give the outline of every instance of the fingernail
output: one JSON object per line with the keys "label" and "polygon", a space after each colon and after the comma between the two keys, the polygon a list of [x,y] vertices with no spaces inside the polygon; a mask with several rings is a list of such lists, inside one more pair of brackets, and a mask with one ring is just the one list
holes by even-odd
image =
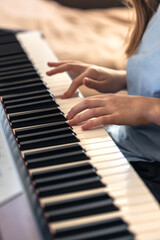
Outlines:
{"label": "fingernail", "polygon": [[68,94],[66,93],[65,93],[60,97],[63,99],[69,98]]}
{"label": "fingernail", "polygon": [[66,118],[69,120],[71,120],[71,118],[69,114],[67,114]]}
{"label": "fingernail", "polygon": [[68,120],[68,124],[72,126],[74,123],[74,121],[70,120]]}
{"label": "fingernail", "polygon": [[86,77],[84,78],[85,82],[86,85],[90,83],[90,80]]}
{"label": "fingernail", "polygon": [[61,98],[63,99],[66,98],[66,94],[65,92],[62,96],[61,94]]}
{"label": "fingernail", "polygon": [[71,119],[70,114],[66,114],[68,115],[66,116],[67,120],[71,120],[72,118]]}
{"label": "fingernail", "polygon": [[81,126],[82,130],[87,130],[88,128],[84,125]]}

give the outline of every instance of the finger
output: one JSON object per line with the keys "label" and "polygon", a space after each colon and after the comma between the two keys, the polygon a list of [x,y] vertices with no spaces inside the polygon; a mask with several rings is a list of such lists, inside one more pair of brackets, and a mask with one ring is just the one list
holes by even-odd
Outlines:
{"label": "finger", "polygon": [[61,73],[66,71],[70,71],[71,67],[71,65],[69,64],[61,64],[59,65],[58,65],[54,68],[53,69],[46,72],[47,75],[50,76],[55,75],[53,74]]}
{"label": "finger", "polygon": [[108,96],[112,94],[99,94],[101,95],[97,94],[99,95],[94,95],[87,98],[100,99],[98,100],[102,99],[100,100],[105,99],[108,97],[110,97]]}
{"label": "finger", "polygon": [[63,62],[49,62],[46,64],[50,67],[56,67],[61,65],[65,63]]}
{"label": "finger", "polygon": [[85,72],[81,74],[76,78],[73,80],[71,84],[67,90],[61,97],[62,98],[68,98],[72,96],[78,88],[79,87],[83,84],[82,83],[83,79],[86,74],[86,70]]}
{"label": "finger", "polygon": [[88,110],[82,113],[77,115],[72,119],[69,120],[69,124],[73,126],[88,120],[94,118],[106,115],[108,114],[107,109],[103,107],[99,107],[101,108],[96,108]]}
{"label": "finger", "polygon": [[97,99],[98,101],[98,99],[102,101],[102,99],[105,99],[114,94],[110,93],[112,94],[108,93],[104,93],[106,94],[98,94],[91,96],[87,97],[88,101],[90,99],[94,100],[92,99]]}
{"label": "finger", "polygon": [[65,62],[55,63],[57,62],[53,63],[50,63],[50,67],[55,67],[55,68],[46,72],[46,74],[50,76],[54,74],[61,73],[66,71],[70,71],[78,73],[80,73],[84,71],[85,71],[86,67],[86,64],[79,63],[75,62],[67,62],[63,61]]}
{"label": "finger", "polygon": [[105,80],[99,80],[99,81],[89,78],[85,77],[83,80],[83,84],[87,87],[93,89],[94,89],[100,92],[105,92],[105,84],[106,84]]}
{"label": "finger", "polygon": [[71,63],[76,64],[80,64],[78,65],[83,64],[83,63],[77,61],[69,60],[65,60],[61,61],[49,62],[48,63],[47,62],[48,66],[52,67],[57,66],[64,64],[70,64]]}
{"label": "finger", "polygon": [[48,62],[48,64],[47,62],[48,66],[53,67],[59,66],[64,64],[77,63],[78,64],[79,63],[80,65],[80,62],[76,61],[78,62],[70,60],[64,60],[62,61]]}
{"label": "finger", "polygon": [[61,97],[63,99],[70,98],[75,92],[78,88],[78,87],[82,85],[80,81],[77,81],[73,80],[71,84],[67,90]]}
{"label": "finger", "polygon": [[87,109],[89,109],[101,107],[105,106],[107,104],[103,104],[105,103],[100,99],[101,100],[95,100],[91,98],[91,99],[89,98],[87,98],[85,99],[73,107],[68,113],[67,117],[69,120],[73,118],[74,116],[83,111]]}
{"label": "finger", "polygon": [[104,125],[114,124],[115,118],[115,116],[113,115],[108,115],[106,116],[102,116],[95,119],[91,120],[87,122],[82,125],[82,130],[87,130],[92,128],[97,127]]}

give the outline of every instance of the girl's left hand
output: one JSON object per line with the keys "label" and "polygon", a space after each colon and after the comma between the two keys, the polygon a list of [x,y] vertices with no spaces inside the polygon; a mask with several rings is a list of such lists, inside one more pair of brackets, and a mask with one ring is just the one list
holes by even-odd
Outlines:
{"label": "girl's left hand", "polygon": [[[117,125],[127,125],[134,126],[142,124],[149,124],[152,120],[150,116],[150,111],[157,102],[155,102],[155,98],[139,96],[132,96],[124,94],[104,94],[102,95],[98,95],[86,98],[83,100],[69,111],[67,117],[70,125],[76,125],[82,123],[82,129],[85,130],[102,125],[116,124]],[[158,103],[159,105],[159,100]]]}

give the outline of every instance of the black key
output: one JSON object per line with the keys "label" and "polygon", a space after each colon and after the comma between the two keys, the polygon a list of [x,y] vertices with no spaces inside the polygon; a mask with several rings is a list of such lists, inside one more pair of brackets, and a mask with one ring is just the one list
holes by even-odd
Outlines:
{"label": "black key", "polygon": [[[3,57],[3,59],[10,59],[12,60],[8,60],[0,61],[0,67],[5,67],[18,66],[26,64],[30,64],[30,60],[29,62],[28,58],[24,57],[22,58],[18,57],[20,58],[16,58],[17,56],[15,55],[11,56],[13,55],[7,57]],[[15,57],[14,61],[13,59],[12,61],[13,57]],[[1,58],[2,60],[2,57]]]}
{"label": "black key", "polygon": [[1,29],[0,32],[0,37],[6,36],[10,37],[14,36],[14,33],[11,32],[4,29]]}
{"label": "black key", "polygon": [[[53,97],[46,91],[45,93],[41,93],[41,95],[33,96],[30,95],[30,97],[26,97],[22,98],[22,97],[18,99],[13,100],[9,100],[7,101],[3,98],[4,105],[7,107],[11,106],[15,106],[20,104],[24,104],[36,102],[39,100],[42,100],[53,99],[53,101],[54,101]],[[36,81],[32,81],[30,82],[34,82],[36,83]],[[37,82],[40,82],[39,79]]]}
{"label": "black key", "polygon": [[55,136],[59,136],[63,134],[73,133],[72,129],[70,127],[67,127],[58,129],[53,129],[46,131],[46,130],[35,133],[31,133],[26,135],[22,135],[18,137],[18,141],[19,143],[27,141],[35,140],[43,138],[51,137],[52,135],[52,137]]}
{"label": "black key", "polygon": [[119,210],[118,209],[113,203],[113,199],[106,193],[99,193],[97,194],[93,194],[89,196],[85,196],[81,197],[57,202],[45,205],[44,209],[47,216],[48,221],[53,222],[55,222],[63,220],[67,220],[77,218],[79,217],[90,216],[102,213],[107,213],[115,211]]}
{"label": "black key", "polygon": [[20,60],[24,59],[22,60],[27,59],[29,63],[29,60],[26,54],[25,53],[25,52],[22,53],[18,54],[5,57],[1,57],[0,59],[0,63],[5,63],[3,62],[7,63],[8,61],[12,62],[10,61],[14,62],[16,60]]}
{"label": "black key", "polygon": [[40,97],[41,95],[48,94],[53,97],[53,95],[47,90],[49,89],[42,89],[42,90],[30,92],[22,93],[17,95],[17,94],[10,95],[6,96],[3,97],[3,102],[6,103],[11,102],[17,100],[18,102],[18,100],[20,101],[21,99],[25,99],[38,96]]}
{"label": "black key", "polygon": [[38,109],[31,111],[27,112],[23,112],[10,115],[9,118],[11,122],[14,121],[19,121],[17,120],[21,121],[29,119],[36,117],[40,117],[40,116],[44,117],[46,115],[58,113],[62,113],[60,109],[57,107],[52,108],[40,109],[36,110]]}
{"label": "black key", "polygon": [[32,180],[37,181],[35,180],[42,179],[48,177],[64,175],[64,174],[68,174],[72,173],[76,171],[80,171],[93,169],[92,165],[91,164],[87,162],[88,163],[83,163],[69,166],[61,167],[53,169],[46,170],[44,171],[36,172],[32,173]]}
{"label": "black key", "polygon": [[[22,112],[29,111],[37,109],[41,109],[45,108],[56,107],[57,105],[57,103],[51,99],[46,99],[48,100],[36,101],[31,104],[27,103],[25,104],[21,104],[13,106],[6,107],[6,108],[8,114],[11,113]],[[63,115],[61,116],[55,116],[55,121],[61,121],[59,120],[63,121],[65,120],[65,119]]]}
{"label": "black key", "polygon": [[1,66],[0,70],[0,74],[5,73],[9,74],[13,72],[11,71],[17,71],[21,70],[21,71],[25,69],[30,69],[34,70],[34,68],[31,63],[27,63],[25,64],[17,66],[19,65],[17,65],[8,67],[4,67],[2,68]]}
{"label": "black key", "polygon": [[92,223],[84,224],[72,227],[64,228],[56,230],[56,233],[54,234],[54,238],[58,240],[132,240],[134,239],[134,235],[129,231],[128,232],[128,227],[127,223],[123,221],[120,217],[118,218],[119,217],[95,222]]}
{"label": "black key", "polygon": [[41,158],[49,156],[49,157],[52,156],[50,157],[57,155],[55,154],[68,153],[73,152],[79,150],[84,151],[84,149],[78,144],[73,144],[75,145],[60,147],[49,149],[38,151],[33,152],[29,152],[25,154],[25,160],[33,159],[42,157]]}
{"label": "black key", "polygon": [[[0,69],[0,78],[7,77],[13,77],[11,76],[17,74],[22,73],[26,73],[35,71],[33,67],[25,67],[27,68],[24,67],[22,68],[12,70],[8,70],[4,71],[5,70]],[[2,68],[5,69],[7,68]]]}
{"label": "black key", "polygon": [[8,88],[6,88],[2,90],[0,88],[0,96],[11,95],[15,94],[16,92],[18,96],[19,92],[20,94],[28,92],[35,92],[37,89],[37,91],[41,90],[46,89],[46,87],[43,82],[38,82],[40,83],[31,84],[25,87],[25,88],[22,86],[17,87],[13,87],[8,90]]}
{"label": "black key", "polygon": [[[45,116],[39,116],[31,118],[24,120],[26,119],[22,120],[15,120],[11,122],[12,124],[12,128],[16,128],[32,126],[43,124],[55,122],[59,122],[67,120],[66,119],[62,113],[60,111],[59,113],[55,113],[49,114]],[[33,105],[31,105],[32,108],[34,104],[33,102]],[[25,106],[24,109],[25,111]]]}
{"label": "black key", "polygon": [[[11,122],[12,126],[12,128],[18,128],[22,127],[33,126],[43,124],[55,122],[65,121],[66,119],[62,113],[61,112],[59,113],[55,113],[42,116],[32,117],[27,119],[21,120],[14,120]],[[19,104],[17,109],[15,105],[15,109],[22,112],[22,110],[25,111],[29,110],[33,110],[35,106],[38,108],[36,102],[33,102],[33,104],[27,105],[27,108],[25,103],[21,107],[25,109],[20,110]],[[42,103],[46,101],[48,102],[50,100],[44,100],[40,102]],[[44,103],[43,106],[45,106]]]}
{"label": "black key", "polygon": [[2,83],[11,82],[13,81],[14,82],[18,80],[21,81],[19,80],[23,80],[30,79],[39,78],[39,76],[34,69],[33,71],[26,73],[13,74],[12,76],[0,77],[0,84]]}
{"label": "black key", "polygon": [[88,177],[82,179],[69,182],[65,182],[61,184],[57,184],[52,186],[42,187],[38,188],[38,193],[39,197],[56,196],[56,195],[69,193],[82,191],[90,189],[100,188],[106,186],[100,181],[100,177],[98,176],[94,176],[96,177]]}
{"label": "black key", "polygon": [[83,161],[88,159],[86,155],[83,151],[79,150],[76,151],[67,153],[61,153],[61,154],[48,157],[44,158],[35,159],[27,160],[27,164],[28,168],[32,169],[33,168],[38,168],[47,166],[51,166],[64,164],[72,162],[76,162]]}
{"label": "black key", "polygon": [[11,55],[21,53],[23,52],[22,46],[21,48],[20,44],[16,43],[10,43],[12,44],[7,45],[9,44],[5,44],[1,46],[0,47],[0,56],[7,56],[13,54]]}
{"label": "black key", "polygon": [[113,203],[113,198],[109,196],[106,192],[101,192],[99,193],[95,193],[90,195],[86,195],[78,197],[74,197],[67,199],[46,203],[45,204],[43,208],[46,213],[50,213],[52,211],[60,210],[70,208],[68,207],[73,207],[88,203],[96,201],[107,200],[111,200]]}
{"label": "black key", "polygon": [[30,78],[32,79],[22,80],[18,81],[14,80],[10,82],[5,81],[7,82],[4,83],[1,83],[0,81],[0,89],[2,90],[8,88],[8,90],[13,88],[14,87],[19,87],[23,86],[24,88],[28,85],[37,83],[41,83],[41,80],[38,78]]}
{"label": "black key", "polygon": [[24,154],[24,160],[26,161],[28,168],[34,168],[46,166],[57,165],[72,162],[82,161],[87,160],[89,159],[84,150],[80,145],[76,144],[72,145],[66,145],[62,147],[58,147],[50,149],[39,151],[27,153]]}
{"label": "black key", "polygon": [[75,133],[67,133],[69,134],[64,134],[57,136],[44,137],[40,139],[32,140],[28,141],[24,141],[20,142],[20,149],[23,150],[29,150],[33,149],[42,148],[46,147],[53,146],[61,145],[69,143],[79,142],[79,139],[76,138],[74,134]]}
{"label": "black key", "polygon": [[0,45],[6,44],[17,43],[17,40],[15,36],[13,35],[7,36],[3,35],[5,36],[0,36]]}
{"label": "black key", "polygon": [[67,173],[54,176],[48,176],[44,178],[34,180],[34,185],[35,183],[36,188],[48,186],[52,185],[53,186],[57,185],[55,184],[60,184],[66,182],[72,181],[79,180],[85,177],[92,177],[97,176],[95,168],[92,167],[91,169],[77,170]]}
{"label": "black key", "polygon": [[7,101],[3,99],[3,101],[6,107],[7,106],[14,106],[16,105],[29,103],[34,102],[38,100],[40,100],[53,99],[53,98],[48,92],[44,92],[44,93],[39,94],[41,95],[26,97],[22,98],[22,97],[18,99],[13,100],[9,100]]}
{"label": "black key", "polygon": [[27,137],[28,135],[36,133],[34,134],[36,134],[40,132],[53,130],[57,130],[63,128],[73,128],[71,127],[70,127],[68,123],[65,121],[61,121],[63,122],[56,122],[49,125],[48,124],[46,125],[31,127],[26,128],[22,129],[17,129],[16,128],[15,133],[17,137],[23,136]]}

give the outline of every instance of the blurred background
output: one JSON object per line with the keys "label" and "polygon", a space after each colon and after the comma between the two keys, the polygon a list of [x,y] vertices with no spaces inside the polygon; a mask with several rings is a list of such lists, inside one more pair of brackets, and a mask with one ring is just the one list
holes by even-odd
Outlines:
{"label": "blurred background", "polygon": [[127,8],[123,7],[122,0],[62,0],[1,0],[0,17],[0,27],[15,30],[36,30],[42,32],[54,52],[60,60],[76,60],[111,68],[118,69],[124,69],[126,64],[125,50],[127,43],[127,37],[129,28],[132,26],[132,10],[128,10]]}

